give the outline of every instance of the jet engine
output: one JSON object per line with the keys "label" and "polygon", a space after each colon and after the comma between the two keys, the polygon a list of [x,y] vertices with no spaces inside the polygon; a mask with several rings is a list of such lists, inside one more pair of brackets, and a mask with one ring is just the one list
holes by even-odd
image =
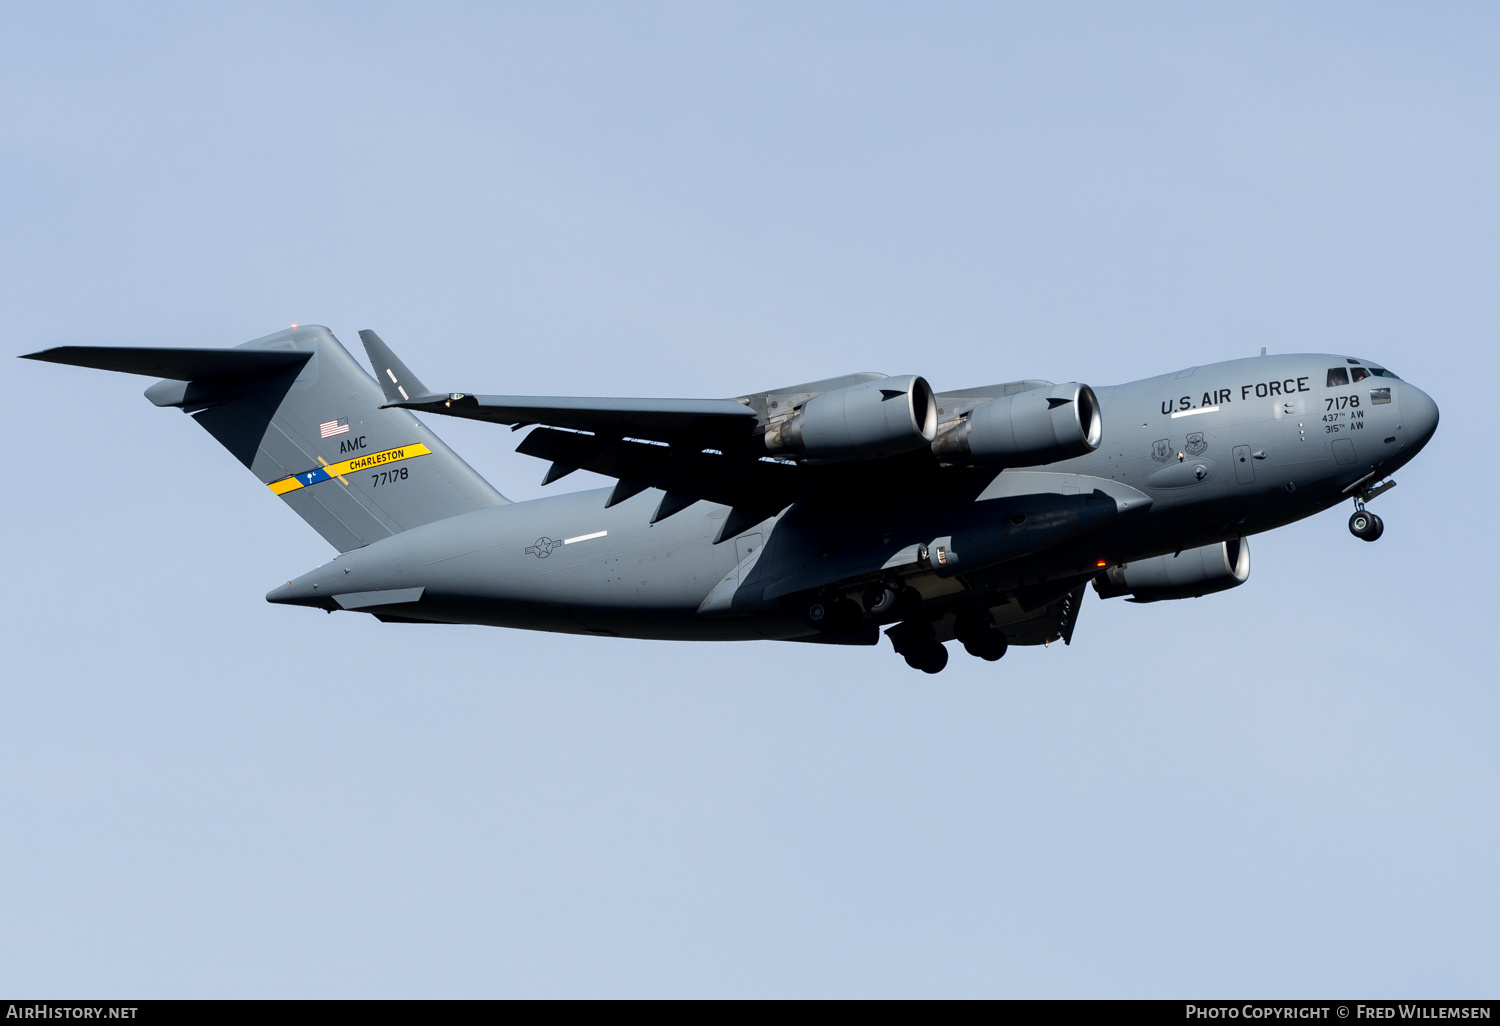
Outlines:
{"label": "jet engine", "polygon": [[936,456],[1000,463],[1010,466],[1037,466],[1084,455],[1097,449],[1102,436],[1102,422],[1097,399],[1091,387],[1077,382],[1054,385],[988,401],[974,408],[960,423],[937,439],[932,447]]}
{"label": "jet engine", "polygon": [[932,389],[921,376],[909,375],[879,379],[814,396],[790,417],[769,425],[765,433],[765,447],[772,453],[796,453],[815,458],[833,460],[877,459],[929,446],[936,433],[937,413]]}
{"label": "jet engine", "polygon": [[1127,595],[1132,602],[1150,602],[1170,599],[1193,598],[1230,589],[1244,583],[1249,576],[1250,560],[1247,538],[1233,540],[1113,567],[1094,579],[1094,586],[1101,599]]}

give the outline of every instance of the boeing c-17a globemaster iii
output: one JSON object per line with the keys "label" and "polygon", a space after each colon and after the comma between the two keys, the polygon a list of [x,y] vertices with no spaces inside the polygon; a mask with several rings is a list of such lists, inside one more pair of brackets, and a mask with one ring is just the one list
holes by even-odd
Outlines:
{"label": "boeing c-17a globemaster iii", "polygon": [[[62,346],[27,358],[160,377],[144,394],[157,406],[179,408],[192,417],[340,552],[333,560],[269,592],[267,601],[365,613],[396,623],[469,623],[567,633],[675,640],[779,640],[874,646],[882,630],[910,666],[933,674],[946,666],[950,639],[981,659],[998,660],[1010,646],[1070,642],[1087,591],[1144,602],[1202,596],[1241,585],[1250,573],[1248,537],[1352,500],[1351,533],[1368,542],[1380,537],[1383,522],[1365,508],[1436,431],[1439,409],[1428,395],[1374,362],[1340,355],[1284,355],[1228,361],[1110,387],[1028,380],[935,393],[921,376],[862,373],[719,399],[554,398],[433,392],[371,331],[360,333],[375,372],[373,380],[325,327],[303,325],[225,350]],[[511,503],[443,443],[412,411],[532,428],[517,451],[550,462],[543,485],[583,469],[615,480],[613,487]]]}

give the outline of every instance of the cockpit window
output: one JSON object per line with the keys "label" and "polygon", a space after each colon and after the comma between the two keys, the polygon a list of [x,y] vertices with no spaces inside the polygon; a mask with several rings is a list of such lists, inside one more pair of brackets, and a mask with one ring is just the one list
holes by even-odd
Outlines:
{"label": "cockpit window", "polygon": [[1335,367],[1328,370],[1327,381],[1327,387],[1332,387],[1345,385],[1349,384],[1349,378],[1347,369],[1343,367]]}
{"label": "cockpit window", "polygon": [[1363,367],[1357,366],[1351,368],[1352,381],[1356,383],[1370,376],[1370,372]]}
{"label": "cockpit window", "polygon": [[1351,358],[1346,358],[1346,363],[1353,365],[1356,365],[1360,363],[1359,359]]}
{"label": "cockpit window", "polygon": [[1386,377],[1399,380],[1398,376],[1386,369],[1372,366],[1369,370],[1371,374],[1377,377]]}

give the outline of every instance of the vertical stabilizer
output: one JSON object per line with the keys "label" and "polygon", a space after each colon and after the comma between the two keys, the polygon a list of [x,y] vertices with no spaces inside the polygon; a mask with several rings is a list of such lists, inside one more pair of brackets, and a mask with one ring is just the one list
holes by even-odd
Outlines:
{"label": "vertical stabilizer", "polygon": [[304,325],[225,350],[68,347],[31,355],[34,359],[165,377],[144,393],[155,405],[181,407],[339,551],[346,551],[424,524],[508,502],[408,410],[381,408],[386,399],[380,387],[325,327]]}

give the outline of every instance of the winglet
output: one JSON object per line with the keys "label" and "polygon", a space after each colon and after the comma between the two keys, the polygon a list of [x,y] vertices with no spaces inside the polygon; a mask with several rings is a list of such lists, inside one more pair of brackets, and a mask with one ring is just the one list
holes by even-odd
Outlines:
{"label": "winglet", "polygon": [[366,329],[359,333],[388,403],[408,402],[433,395],[429,389],[411,372],[374,331]]}

